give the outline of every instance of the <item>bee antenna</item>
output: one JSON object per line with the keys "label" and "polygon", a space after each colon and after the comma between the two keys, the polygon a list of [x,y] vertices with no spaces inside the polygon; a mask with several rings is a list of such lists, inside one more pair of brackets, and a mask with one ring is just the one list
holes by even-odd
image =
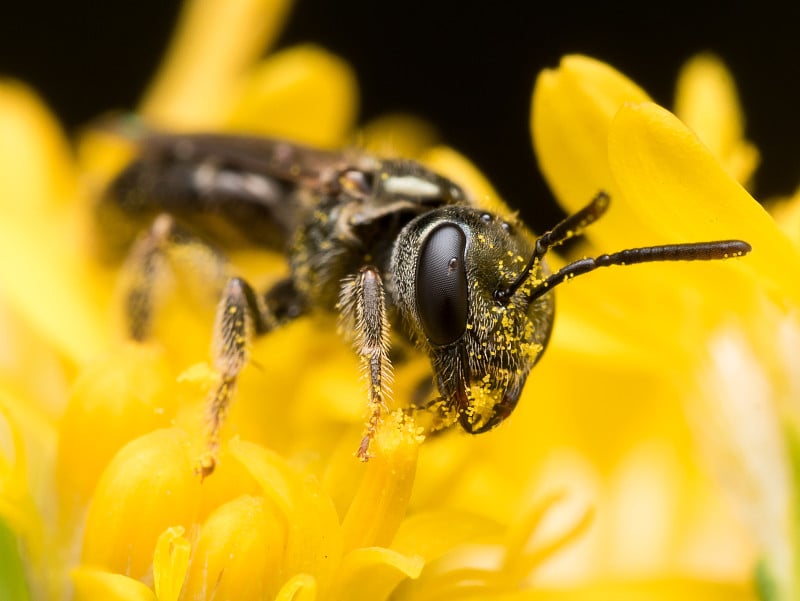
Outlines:
{"label": "bee antenna", "polygon": [[572,278],[592,271],[598,268],[616,265],[627,265],[650,262],[675,261],[698,261],[717,260],[743,256],[753,250],[749,244],[740,240],[725,240],[709,242],[666,245],[629,249],[610,254],[605,254],[592,258],[583,258],[567,265],[538,284],[530,291],[528,298],[531,302],[545,294],[554,287]]}
{"label": "bee antenna", "polygon": [[508,287],[496,290],[494,296],[496,301],[506,304],[518,289],[528,278],[531,271],[546,254],[549,250],[582,233],[584,229],[599,219],[608,209],[610,202],[610,197],[607,192],[600,190],[588,204],[577,212],[565,218],[550,230],[536,239],[534,250],[526,266],[522,272]]}

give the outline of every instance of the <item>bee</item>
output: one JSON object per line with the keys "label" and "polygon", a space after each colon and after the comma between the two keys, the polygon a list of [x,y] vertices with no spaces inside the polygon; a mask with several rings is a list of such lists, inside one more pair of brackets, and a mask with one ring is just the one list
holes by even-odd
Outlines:
{"label": "bee", "polygon": [[286,253],[290,274],[265,291],[256,291],[243,277],[230,277],[223,286],[213,327],[213,362],[221,377],[208,402],[208,451],[199,470],[207,476],[214,468],[220,428],[247,357],[248,342],[301,316],[318,311],[338,313],[342,330],[351,341],[367,376],[369,417],[356,455],[363,460],[370,458],[370,444],[387,409],[387,389],[392,376],[390,349],[393,336],[412,343],[429,358],[436,395],[419,409],[438,415],[439,428],[457,424],[473,435],[493,429],[513,412],[529,374],[546,349],[554,321],[554,287],[601,267],[658,261],[716,260],[745,255],[752,249],[741,239],[635,248],[578,260],[552,273],[545,260],[547,253],[598,220],[609,208],[610,196],[601,190],[585,207],[536,238],[516,216],[490,213],[456,183],[412,160],[378,158],[364,153],[323,151],[282,140],[232,135],[148,133],[138,141],[138,155],[113,179],[98,207],[98,219],[116,231],[146,229],[132,253],[143,277],[126,295],[129,334],[135,339],[146,338],[154,309],[152,286],[159,278],[165,244],[205,240],[220,246],[243,243]]}

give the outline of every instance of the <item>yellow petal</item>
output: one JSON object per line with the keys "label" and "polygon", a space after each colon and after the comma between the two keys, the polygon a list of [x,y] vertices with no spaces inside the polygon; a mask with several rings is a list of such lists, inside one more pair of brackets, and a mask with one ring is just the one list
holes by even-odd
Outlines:
{"label": "yellow petal", "polygon": [[196,515],[201,489],[200,480],[193,472],[196,456],[188,446],[188,436],[180,430],[174,428],[155,431],[132,441],[120,450],[111,462],[99,481],[89,508],[83,544],[82,563],[141,579],[149,571],[158,539],[167,527],[176,526],[190,527]]}
{"label": "yellow petal", "polygon": [[153,569],[154,587],[159,601],[178,601],[185,579],[190,557],[191,547],[189,542],[184,536],[185,530],[181,527],[170,527],[164,531],[158,540],[153,560]]}
{"label": "yellow petal", "polygon": [[349,550],[361,547],[386,546],[390,544],[405,513],[413,486],[420,441],[410,426],[395,414],[384,419],[370,448],[374,455],[363,467],[363,477],[355,496],[342,523],[345,549]]}
{"label": "yellow petal", "polygon": [[771,202],[768,206],[769,211],[776,221],[777,225],[796,246],[800,247],[800,188],[794,192],[792,196]]}
{"label": "yellow petal", "polygon": [[435,171],[442,174],[461,186],[474,200],[479,207],[499,215],[507,216],[514,214],[499,196],[487,179],[469,160],[449,147],[437,146],[426,151],[419,157],[422,162]]}
{"label": "yellow petal", "polygon": [[794,598],[797,594],[798,551],[796,537],[786,535],[797,528],[797,483],[792,451],[796,443],[781,411],[783,402],[793,409],[798,397],[798,384],[792,360],[800,330],[795,317],[779,317],[776,324],[773,316],[765,312],[762,323],[755,324],[755,332],[748,337],[741,328],[723,328],[710,337],[708,360],[695,367],[695,375],[689,380],[697,383],[688,398],[688,409],[698,431],[704,456],[747,525],[760,543],[762,557],[780,594],[775,598]]}
{"label": "yellow petal", "polygon": [[75,592],[75,601],[96,601],[100,599],[108,601],[158,601],[154,592],[139,581],[129,577],[89,567],[82,567],[73,571],[72,576]]}
{"label": "yellow petal", "polygon": [[609,135],[609,157],[614,175],[625,201],[625,212],[629,211],[654,231],[652,243],[697,241],[738,238],[747,241],[754,248],[749,257],[727,263],[752,272],[753,278],[769,284],[778,298],[788,298],[800,307],[800,282],[796,276],[800,271],[800,253],[777,227],[767,212],[736,182],[729,176],[693,133],[668,111],[650,103],[627,105],[618,112]]}
{"label": "yellow petal", "polygon": [[144,99],[141,108],[142,114],[155,124],[173,129],[202,129],[218,123],[229,112],[233,92],[245,71],[274,39],[282,26],[290,4],[289,0],[239,0],[232,2],[220,2],[216,0],[191,0],[184,6],[176,33],[164,63]]}
{"label": "yellow petal", "polygon": [[307,574],[297,574],[288,580],[276,596],[276,601],[315,601],[317,598],[317,588],[315,579],[311,576]]}
{"label": "yellow petal", "polygon": [[411,515],[402,523],[392,544],[393,549],[406,556],[420,555],[427,562],[437,559],[452,548],[475,541],[483,541],[499,537],[502,530],[499,524],[482,516],[464,512],[447,510],[433,510]]}
{"label": "yellow petal", "polygon": [[244,132],[288,139],[318,147],[340,147],[353,125],[357,110],[358,93],[355,75],[347,63],[326,51],[315,46],[307,45],[286,50],[269,57],[250,73],[240,87],[236,104],[227,123],[231,128]]}
{"label": "yellow petal", "polygon": [[175,413],[175,400],[172,385],[174,378],[165,361],[163,354],[154,347],[128,344],[107,355],[84,369],[75,383],[67,409],[61,422],[56,472],[61,500],[69,507],[81,507],[89,498],[101,474],[117,451],[128,442],[157,428],[168,426]]}
{"label": "yellow petal", "polygon": [[532,102],[531,124],[534,146],[541,171],[560,204],[570,214],[587,204],[601,188],[612,196],[611,208],[600,224],[592,229],[592,238],[605,250],[612,250],[622,233],[639,246],[647,243],[648,233],[626,215],[615,210],[615,200],[617,189],[608,164],[608,128],[619,107],[628,102],[642,102],[648,100],[647,94],[631,81],[608,65],[584,56],[566,56],[556,70],[543,70],[536,80]]}
{"label": "yellow petal", "polygon": [[5,221],[12,214],[36,215],[41,211],[61,206],[74,195],[76,182],[68,143],[54,117],[30,89],[20,83],[0,80],[0,201]]}
{"label": "yellow petal", "polygon": [[196,544],[182,594],[185,599],[202,599],[211,596],[221,599],[270,599],[274,597],[286,577],[283,564],[284,552],[287,541],[287,525],[280,514],[280,510],[263,497],[242,496],[219,507],[203,524]]}
{"label": "yellow petal", "polygon": [[756,601],[758,597],[752,587],[743,582],[730,583],[676,576],[665,576],[660,578],[640,579],[635,580],[611,579],[585,584],[578,584],[558,589],[547,587],[538,587],[522,591],[472,596],[468,598],[483,601],[583,601],[672,601],[678,599],[688,601]]}
{"label": "yellow petal", "polygon": [[[22,427],[19,421],[19,401],[10,396],[0,395],[0,520],[17,534],[26,540],[28,547],[28,554],[39,560],[42,544],[42,523],[34,502],[29,481],[29,460]],[[49,446],[49,442],[44,436],[33,442]],[[9,456],[4,452],[9,449]],[[40,464],[44,463],[40,457]]]}
{"label": "yellow petal", "polygon": [[417,158],[427,149],[435,145],[439,136],[434,126],[428,122],[411,115],[401,114],[390,114],[371,121],[358,132],[355,142],[355,146],[380,157]]}
{"label": "yellow petal", "polygon": [[406,556],[390,549],[378,548],[360,548],[349,553],[343,560],[333,598],[347,599],[354,601],[380,601],[388,598],[397,585],[406,578],[418,578],[425,562],[420,556]]}
{"label": "yellow petal", "polygon": [[41,103],[28,89],[14,83],[0,86],[0,205],[4,214],[0,224],[0,288],[7,302],[37,330],[70,358],[80,362],[94,355],[103,345],[107,335],[98,319],[108,295],[86,264],[86,244],[80,222],[71,205],[75,191],[75,183],[66,142],[61,131]]}
{"label": "yellow petal", "polygon": [[296,473],[277,455],[257,445],[233,439],[229,445],[230,456],[242,464],[261,487],[263,495],[277,509],[276,513],[286,526],[286,541],[283,550],[284,575],[303,573],[313,576],[322,591],[329,585],[336,571],[341,554],[342,542],[338,517],[331,501],[321,490],[317,482],[311,478]]}
{"label": "yellow petal", "polygon": [[739,103],[735,84],[731,75],[720,60],[713,55],[701,54],[688,61],[681,70],[676,90],[675,113],[689,128],[693,130],[722,165],[728,174],[742,184],[747,185],[758,163],[758,150],[744,138],[744,116]]}

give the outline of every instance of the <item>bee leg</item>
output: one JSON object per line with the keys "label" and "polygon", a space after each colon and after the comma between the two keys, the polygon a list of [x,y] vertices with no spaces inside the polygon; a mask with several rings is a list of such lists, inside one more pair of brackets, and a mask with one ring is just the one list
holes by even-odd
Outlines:
{"label": "bee leg", "polygon": [[369,417],[365,433],[356,454],[363,461],[367,461],[371,456],[369,448],[380,424],[384,413],[388,412],[385,395],[389,392],[392,378],[392,370],[389,358],[389,326],[386,311],[384,286],[377,268],[365,265],[355,276],[343,280],[338,305],[341,317],[340,328],[347,334],[353,334],[353,345],[362,362],[362,367],[368,382]]}
{"label": "bee leg", "polygon": [[[415,425],[420,426],[426,437],[444,432],[457,423],[458,415],[451,402],[450,404],[444,397],[438,396],[425,402],[420,402],[404,409],[404,413],[414,421]],[[433,386],[429,379],[426,379],[426,389],[429,395]],[[422,385],[419,385],[418,391],[422,389]]]}
{"label": "bee leg", "polygon": [[220,440],[220,430],[229,409],[239,374],[247,362],[249,346],[254,337],[264,335],[276,327],[305,313],[307,306],[303,297],[296,290],[291,279],[281,280],[262,297],[256,294],[250,285],[242,278],[234,277],[228,280],[217,308],[212,345],[213,364],[219,374],[220,380],[209,396],[207,407],[208,430],[206,441],[206,451],[196,471],[204,478],[212,473],[216,464],[216,455]]}
{"label": "bee leg", "polygon": [[213,249],[209,245],[178,226],[170,215],[165,213],[157,216],[147,231],[132,246],[123,268],[124,312],[128,334],[133,340],[140,341],[146,340],[150,336],[155,308],[172,271],[175,258],[171,252],[180,247],[191,247],[195,259],[202,253],[202,259],[192,263],[200,263],[212,273],[202,274],[212,281],[217,281],[221,284],[225,280],[227,264],[223,256]]}

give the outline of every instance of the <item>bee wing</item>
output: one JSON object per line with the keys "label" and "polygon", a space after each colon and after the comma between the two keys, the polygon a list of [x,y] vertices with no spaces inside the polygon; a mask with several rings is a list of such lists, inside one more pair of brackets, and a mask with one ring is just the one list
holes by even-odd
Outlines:
{"label": "bee wing", "polygon": [[281,140],[243,136],[211,134],[156,134],[145,134],[138,140],[139,154],[112,182],[99,206],[98,216],[102,228],[107,229],[116,245],[127,245],[132,231],[138,230],[158,213],[166,212],[213,240],[228,246],[244,243],[282,250],[307,214],[334,181],[340,169],[365,158],[306,147]]}
{"label": "bee wing", "polygon": [[325,182],[326,176],[347,164],[353,157],[341,152],[327,151],[292,143],[285,140],[249,136],[202,134],[167,135],[157,134],[146,136],[140,143],[141,150],[140,161],[154,161],[160,163],[167,161],[178,161],[198,166],[211,165],[237,172],[273,178],[291,185],[316,188]]}

